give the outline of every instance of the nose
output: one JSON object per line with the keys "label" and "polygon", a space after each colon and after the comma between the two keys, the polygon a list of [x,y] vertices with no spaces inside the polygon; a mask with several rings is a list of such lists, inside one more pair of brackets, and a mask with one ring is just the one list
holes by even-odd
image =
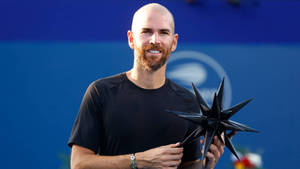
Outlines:
{"label": "nose", "polygon": [[152,44],[159,44],[160,42],[158,33],[153,33],[151,37],[150,42]]}

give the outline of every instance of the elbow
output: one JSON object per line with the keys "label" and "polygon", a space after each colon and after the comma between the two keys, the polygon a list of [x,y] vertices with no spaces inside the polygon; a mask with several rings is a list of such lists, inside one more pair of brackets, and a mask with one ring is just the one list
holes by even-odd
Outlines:
{"label": "elbow", "polygon": [[73,145],[71,155],[70,168],[73,169],[88,169],[92,168],[90,164],[90,159],[93,154],[94,156],[94,153],[92,151],[85,148],[79,146]]}
{"label": "elbow", "polygon": [[75,163],[71,161],[71,165],[70,168],[73,169],[82,169],[81,164],[79,163]]}
{"label": "elbow", "polygon": [[71,169],[86,169],[86,168],[83,162],[82,161],[78,162],[72,162],[71,160]]}

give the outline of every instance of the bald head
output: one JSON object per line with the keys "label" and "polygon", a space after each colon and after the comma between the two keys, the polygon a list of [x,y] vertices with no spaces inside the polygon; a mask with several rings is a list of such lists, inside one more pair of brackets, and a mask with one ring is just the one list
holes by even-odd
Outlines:
{"label": "bald head", "polygon": [[170,27],[171,28],[171,32],[174,33],[175,26],[174,21],[173,15],[171,13],[167,8],[157,3],[151,3],[146,5],[145,5],[136,11],[133,17],[131,29],[134,32],[138,31],[138,30],[141,26],[145,26],[146,25],[141,25],[145,20],[147,21],[151,20],[160,19],[164,20]]}

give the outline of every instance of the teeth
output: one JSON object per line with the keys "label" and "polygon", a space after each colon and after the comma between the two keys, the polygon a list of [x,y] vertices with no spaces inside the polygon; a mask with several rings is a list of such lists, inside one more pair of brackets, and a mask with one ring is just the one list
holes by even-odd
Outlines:
{"label": "teeth", "polygon": [[154,50],[149,50],[147,51],[153,54],[157,54],[161,52],[160,51]]}

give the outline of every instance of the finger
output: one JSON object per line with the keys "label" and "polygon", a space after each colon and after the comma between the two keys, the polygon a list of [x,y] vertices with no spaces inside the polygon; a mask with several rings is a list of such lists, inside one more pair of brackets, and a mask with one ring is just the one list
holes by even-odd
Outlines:
{"label": "finger", "polygon": [[225,133],[223,132],[222,131],[221,136],[223,142],[220,142],[224,144],[225,142],[225,135],[224,137]]}
{"label": "finger", "polygon": [[228,136],[231,140],[232,138],[236,133],[237,135],[237,131],[231,131],[228,135]]}
{"label": "finger", "polygon": [[215,156],[216,162],[219,161],[219,160],[221,156],[224,152],[224,148],[221,148],[215,145],[213,145],[213,147],[211,148],[213,148],[212,152]]}
{"label": "finger", "polygon": [[219,157],[220,159],[221,153],[220,151],[219,153],[219,150],[217,146],[213,144],[212,143],[209,150],[211,151],[209,152],[213,154],[216,161],[218,161]]}
{"label": "finger", "polygon": [[179,148],[170,148],[166,149],[165,153],[168,154],[175,154],[176,155],[177,154],[181,154],[183,152],[183,148],[181,147]]}
{"label": "finger", "polygon": [[181,143],[179,142],[178,142],[174,144],[173,144],[168,145],[172,148],[180,147]]}
{"label": "finger", "polygon": [[221,142],[218,137],[214,137],[214,143],[213,144],[217,147],[219,152],[221,153],[219,154],[223,154],[224,152],[224,147],[225,147],[224,143]]}
{"label": "finger", "polygon": [[219,145],[221,141],[219,139],[217,136],[214,136],[213,141],[214,144]]}
{"label": "finger", "polygon": [[177,168],[177,166],[179,166],[181,162],[181,160],[175,160],[171,161],[166,161],[161,164],[165,167],[173,167]]}
{"label": "finger", "polygon": [[166,167],[163,169],[177,169],[177,166],[173,166],[171,167]]}
{"label": "finger", "polygon": [[166,154],[162,155],[164,161],[165,160],[177,160],[182,158],[183,157],[183,153],[178,153],[180,154]]}
{"label": "finger", "polygon": [[206,156],[208,160],[206,160],[206,164],[205,168],[214,168],[215,164],[216,166],[216,161],[215,157],[211,152],[207,152],[207,155]]}
{"label": "finger", "polygon": [[175,161],[167,161],[163,162],[163,166],[166,167],[176,167],[180,165],[181,161],[182,160],[177,160]]}
{"label": "finger", "polygon": [[[216,135],[214,138],[214,143],[219,146],[224,146],[224,144]],[[223,138],[223,142],[225,140],[224,137],[223,133],[221,136]]]}

